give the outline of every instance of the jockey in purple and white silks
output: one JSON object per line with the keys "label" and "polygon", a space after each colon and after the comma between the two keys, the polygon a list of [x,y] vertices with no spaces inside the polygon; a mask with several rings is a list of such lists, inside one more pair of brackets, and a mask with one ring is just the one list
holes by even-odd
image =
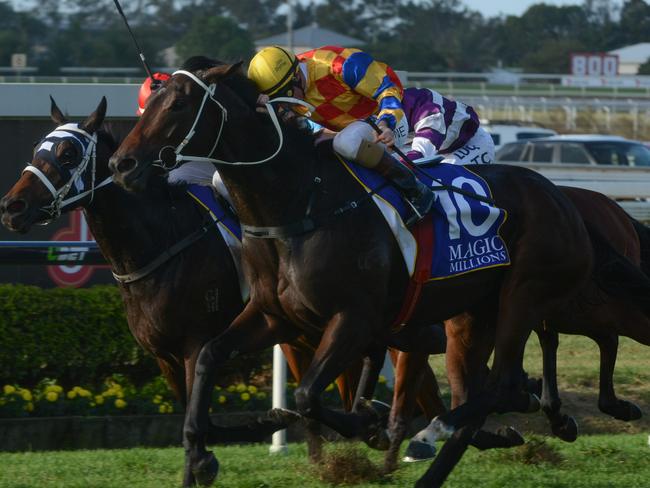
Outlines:
{"label": "jockey in purple and white silks", "polygon": [[[492,138],[480,125],[478,116],[472,107],[446,98],[436,91],[422,88],[406,88],[402,102],[405,116],[395,130],[395,138],[400,144],[399,148],[413,161],[428,160],[436,156],[445,156],[443,162],[462,165],[469,164],[489,164],[495,160],[495,150]],[[413,139],[410,145],[405,144],[406,136],[409,132],[413,132]]]}

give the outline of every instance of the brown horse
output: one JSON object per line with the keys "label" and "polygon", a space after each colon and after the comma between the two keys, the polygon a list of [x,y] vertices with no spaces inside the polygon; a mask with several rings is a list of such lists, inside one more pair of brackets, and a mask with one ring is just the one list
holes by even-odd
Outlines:
{"label": "brown horse", "polygon": [[[180,403],[185,406],[191,392],[196,358],[203,344],[223,331],[231,319],[243,309],[237,276],[232,257],[219,233],[210,231],[197,242],[184,249],[177,259],[171,259],[138,280],[129,284],[118,282],[125,303],[129,327],[137,341],[156,358],[161,370]],[[162,181],[142,196],[130,194],[111,184],[91,192],[62,208],[63,213],[83,206],[90,226],[104,255],[117,273],[124,275],[143,268],[166,249],[205,224],[204,217],[182,186],[169,186]],[[11,230],[25,233],[35,224],[52,218],[51,210],[52,196],[43,183],[31,172],[25,172],[0,202],[1,222]],[[78,176],[86,188],[109,179],[108,160],[118,144],[109,129],[101,128],[106,107],[103,101],[95,113],[78,126],[90,136],[96,133],[95,161],[85,166]],[[84,137],[81,133],[71,132],[57,144],[47,161],[35,155],[31,164],[40,169],[58,189],[66,185],[82,159],[81,149],[74,144],[75,137]],[[277,413],[240,428],[213,430],[210,437],[222,441],[261,441],[272,432],[285,426],[289,419]],[[298,382],[309,364],[317,343],[305,336],[293,344],[281,344],[291,371]],[[428,367],[423,370],[423,387],[418,393],[418,402],[428,420],[444,411],[433,371]],[[360,362],[352,364],[337,380],[344,407],[349,412],[352,408],[360,372]],[[312,422],[309,426],[311,454],[318,455],[318,426]],[[59,126],[69,123],[52,100],[51,114],[53,121]],[[202,302],[207,295],[220,297],[218,308]],[[370,398],[375,385],[371,380],[363,395]],[[184,307],[188,299],[193,300],[191,313]],[[396,362],[396,352],[390,354]],[[384,349],[380,353],[383,362]]]}
{"label": "brown horse", "polygon": [[[117,182],[131,189],[143,189],[153,170],[154,160],[174,165],[177,155],[188,152],[216,161],[246,231],[242,249],[252,292],[251,301],[223,335],[205,345],[198,359],[194,392],[186,416],[184,439],[188,461],[199,482],[207,485],[215,479],[219,466],[213,455],[204,449],[208,424],[208,395],[223,363],[238,353],[260,350],[275,343],[288,341],[310,329],[323,335],[312,362],[295,394],[299,412],[350,436],[366,427],[367,421],[357,415],[341,414],[321,406],[319,394],[343,369],[347,363],[377,343],[392,343],[390,324],[399,309],[408,278],[399,249],[377,210],[368,204],[368,196],[333,158],[330,146],[314,147],[312,137],[286,126],[279,129],[265,116],[256,112],[257,91],[236,65],[209,69],[196,76],[183,72],[177,74],[150,99],[147,111],[110,161]],[[473,169],[491,185],[496,204],[510,214],[501,231],[512,255],[512,265],[505,269],[493,269],[427,284],[408,328],[412,329],[455,316],[485,303],[497,291],[499,295],[495,356],[488,389],[442,417],[446,424],[455,428],[479,426],[490,412],[525,411],[539,409],[539,401],[522,390],[522,361],[524,346],[532,328],[574,302],[592,273],[594,258],[588,232],[574,206],[552,183],[534,172],[518,167],[484,166]],[[267,321],[263,326],[250,319],[261,311]]]}
{"label": "brown horse", "polygon": [[[645,288],[635,290],[628,287],[628,292],[648,293],[650,246],[650,229],[630,218],[617,204],[601,194],[581,189],[564,187],[562,191],[569,197],[580,211],[585,221],[593,230],[595,248],[606,255],[601,261],[607,265],[597,270],[595,278],[586,284],[580,306],[568,310],[544,321],[543,326],[536,329],[543,349],[544,382],[541,406],[551,423],[553,433],[565,440],[574,441],[577,435],[577,426],[574,420],[560,412],[561,403],[557,389],[555,364],[558,341],[558,332],[588,336],[598,343],[601,353],[599,409],[615,418],[628,421],[640,418],[642,412],[635,404],[616,398],[612,378],[617,353],[618,335],[627,336],[650,346],[650,309],[647,304],[641,306],[620,290],[607,284],[617,281],[598,274],[611,274],[613,263],[620,260],[630,260],[621,264],[623,268],[632,265],[640,268],[646,275]],[[486,362],[491,352],[494,326],[494,319],[483,311],[447,321],[448,348],[446,357],[452,392],[452,407],[462,404],[478,392],[485,377]],[[464,436],[459,433],[452,443],[446,444],[439,456],[417,486],[440,486],[466,448],[470,434],[468,430]],[[431,443],[444,427],[433,422],[428,429],[418,434],[408,448],[416,453],[424,439]],[[600,240],[601,236],[608,241],[617,254]]]}

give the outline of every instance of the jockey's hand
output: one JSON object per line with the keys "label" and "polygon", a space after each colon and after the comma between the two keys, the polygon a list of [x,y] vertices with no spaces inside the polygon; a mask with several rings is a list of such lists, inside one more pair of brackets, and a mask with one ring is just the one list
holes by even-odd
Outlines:
{"label": "jockey's hand", "polygon": [[381,133],[377,135],[377,141],[383,143],[387,146],[390,147],[394,145],[395,141],[393,130],[388,127],[384,121],[379,121],[378,126],[381,131]]}
{"label": "jockey's hand", "polygon": [[270,97],[268,95],[264,94],[260,94],[258,97],[256,111],[262,113],[268,113],[268,111],[266,107],[266,104],[270,101]]}

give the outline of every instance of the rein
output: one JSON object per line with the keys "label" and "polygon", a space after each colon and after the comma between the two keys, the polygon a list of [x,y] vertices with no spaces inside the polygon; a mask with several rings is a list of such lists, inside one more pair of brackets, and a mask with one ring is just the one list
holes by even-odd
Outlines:
{"label": "rein", "polygon": [[[41,225],[46,225],[60,216],[63,208],[84,198],[90,194],[90,202],[93,201],[95,191],[113,182],[112,175],[95,186],[97,134],[92,135],[77,126],[79,124],[66,124],[57,128],[43,139],[40,144],[37,152],[45,152],[44,159],[55,168],[60,175],[67,171],[59,165],[53,152],[56,144],[52,139],[59,141],[69,137],[84,146],[84,154],[82,160],[65,184],[58,191],[44,173],[30,162],[23,172],[30,172],[36,175],[53,196],[52,204],[39,209],[51,217]],[[148,264],[132,273],[118,274],[112,271],[113,276],[120,284],[129,284],[143,279],[186,248],[206,235],[209,229],[214,225],[218,224],[219,220],[215,220],[202,226],[202,227],[167,249]],[[91,160],[92,162],[92,181],[90,190],[83,191],[69,198],[65,199],[74,184],[80,181]],[[76,134],[80,134],[86,140],[82,141]]]}
{"label": "rein", "polygon": [[[202,88],[205,92],[200,106],[191,128],[178,146],[164,146],[159,152],[159,159],[154,161],[154,166],[160,167],[168,171],[175,168],[181,163],[190,161],[209,162],[216,164],[239,165],[258,165],[270,161],[278,155],[284,144],[284,139],[279,120],[272,103],[285,102],[301,105],[312,111],[315,110],[313,106],[299,99],[286,97],[279,97],[265,104],[279,139],[278,147],[269,157],[256,161],[228,161],[217,159],[212,157],[221,139],[224,127],[228,117],[228,110],[214,96],[217,87],[216,82],[208,85],[193,73],[183,70],[174,71],[172,76],[183,75],[188,77]],[[208,100],[216,104],[221,112],[221,119],[213,146],[207,156],[187,156],[182,154],[183,149],[189,144],[196,132],[196,128]],[[166,166],[163,151],[173,150],[174,156],[174,163]]]}
{"label": "rein", "polygon": [[208,233],[209,229],[218,224],[220,220],[216,219],[204,225],[199,229],[188,235],[180,241],[164,251],[152,261],[143,267],[131,273],[122,274],[118,274],[112,271],[113,278],[121,284],[130,284],[138,281],[148,276],[154,271],[185,249],[202,238]]}

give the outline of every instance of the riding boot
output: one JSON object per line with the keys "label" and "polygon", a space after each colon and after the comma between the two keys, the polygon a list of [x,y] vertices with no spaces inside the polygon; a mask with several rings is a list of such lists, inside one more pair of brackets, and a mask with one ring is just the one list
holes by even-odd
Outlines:
{"label": "riding boot", "polygon": [[374,168],[383,176],[395,184],[411,206],[416,214],[415,218],[411,219],[406,225],[410,225],[421,219],[430,211],[435,199],[435,195],[432,190],[419,180],[409,168],[392,157],[388,152],[385,151],[381,159]]}

